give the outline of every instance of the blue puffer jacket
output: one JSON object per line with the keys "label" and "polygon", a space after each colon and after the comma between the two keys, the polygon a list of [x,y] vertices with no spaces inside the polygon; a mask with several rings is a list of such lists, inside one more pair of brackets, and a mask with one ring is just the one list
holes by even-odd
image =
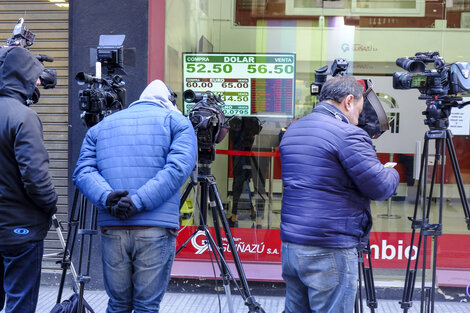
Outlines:
{"label": "blue puffer jacket", "polygon": [[[98,207],[98,226],[132,226],[139,225],[178,228],[179,220],[180,189],[195,166],[197,147],[195,132],[189,120],[179,112],[171,109],[173,105],[168,101],[169,89],[160,81],[154,81],[143,92],[139,101],[132,103],[128,108],[110,115],[88,130],[83,143],[79,159],[72,179],[81,192],[94,204]],[[127,220],[120,220],[110,215],[106,209],[106,198],[112,190],[127,190],[139,213]]]}
{"label": "blue puffer jacket", "polygon": [[348,123],[346,119],[336,107],[328,103],[322,102],[308,115],[289,126],[280,144],[280,150],[282,166],[283,196],[281,215],[281,240],[298,244],[331,248],[350,248],[365,246],[372,224],[370,209],[370,200],[384,200],[394,194],[399,182],[399,175],[395,169],[384,167],[378,160],[370,138],[365,131]]}

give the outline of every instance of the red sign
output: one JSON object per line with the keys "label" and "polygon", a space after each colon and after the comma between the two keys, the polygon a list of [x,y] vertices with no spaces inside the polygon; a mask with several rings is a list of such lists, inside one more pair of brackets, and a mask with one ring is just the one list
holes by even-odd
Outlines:
{"label": "red sign", "polygon": [[[395,232],[372,232],[370,238],[372,264],[373,268],[406,268],[411,249],[411,266],[413,267],[416,260],[417,247],[419,238],[419,232],[415,234],[414,247],[410,249],[411,241],[411,233]],[[245,262],[265,263],[281,262],[281,249],[280,230],[262,229],[232,228],[232,233],[235,245],[241,260]],[[470,235],[464,235],[444,234],[438,238],[437,266],[452,268],[470,268]],[[177,249],[192,235],[185,248],[177,255],[177,259],[210,260],[209,253],[209,248],[206,244],[207,240],[203,231],[196,232],[198,227],[190,226],[181,231],[177,239]],[[226,258],[232,260],[231,251],[227,239],[222,229],[222,242]],[[427,240],[426,259],[426,268],[430,268],[430,259],[433,241],[430,236]],[[420,254],[418,268],[422,268],[423,249]],[[212,237],[216,240],[214,228],[209,227]],[[425,248],[423,243],[421,249]]]}
{"label": "red sign", "polygon": [[[232,236],[239,256],[242,261],[277,262],[281,262],[280,251],[281,244],[280,235],[280,230],[255,229],[241,228],[232,228]],[[186,247],[182,249],[176,258],[193,259],[199,259],[206,260],[210,259],[209,254],[209,246],[206,244],[207,240],[204,231],[197,231],[197,226],[187,227],[180,232],[177,238],[177,249],[191,236],[192,236]],[[227,239],[221,227],[222,239],[222,244],[224,248],[224,254],[227,259],[232,260],[231,250]],[[208,227],[212,237],[216,242],[214,227]]]}

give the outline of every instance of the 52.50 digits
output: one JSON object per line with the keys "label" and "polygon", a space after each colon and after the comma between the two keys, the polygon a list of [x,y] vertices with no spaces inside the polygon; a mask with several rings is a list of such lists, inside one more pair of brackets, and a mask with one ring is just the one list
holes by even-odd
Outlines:
{"label": "52.50 digits", "polygon": [[211,72],[216,73],[220,73],[222,72],[227,73],[231,73],[232,71],[232,65],[230,64],[207,64],[201,63],[195,64],[189,63],[187,64],[186,65],[186,72],[191,73],[195,72],[202,73],[209,73]]}

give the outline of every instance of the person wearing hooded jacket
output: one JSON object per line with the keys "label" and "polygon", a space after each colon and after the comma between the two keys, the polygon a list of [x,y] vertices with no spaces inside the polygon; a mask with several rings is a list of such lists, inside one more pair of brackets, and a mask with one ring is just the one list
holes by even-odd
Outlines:
{"label": "person wearing hooded jacket", "polygon": [[56,211],[57,195],[48,171],[49,167],[49,158],[43,140],[42,124],[36,112],[28,107],[34,97],[38,98],[39,93],[36,86],[40,84],[39,76],[44,70],[43,65],[27,50],[21,47],[1,47],[0,52],[0,215],[0,258],[3,262],[4,274],[2,287],[6,295],[6,312],[17,313],[34,313],[37,305],[43,252],[43,241],[51,225],[51,217]]}
{"label": "person wearing hooded jacket", "polygon": [[356,126],[363,107],[363,88],[351,75],[331,78],[323,86],[319,97],[320,101],[311,113],[289,126],[282,139],[280,149],[282,167],[283,195],[281,214],[281,241],[282,275],[286,285],[285,313],[317,313],[321,312],[340,313],[353,312],[356,295],[358,272],[358,253],[367,243],[372,224],[372,218],[370,210],[370,200],[385,200],[394,194],[399,182],[399,175],[395,169],[385,167],[379,161],[369,136],[364,130]]}
{"label": "person wearing hooded jacket", "polygon": [[177,230],[179,226],[180,189],[188,178],[195,165],[197,153],[197,142],[194,130],[188,118],[182,115],[176,107],[176,96],[161,80],[155,80],[146,87],[138,100],[125,109],[108,116],[89,129],[84,140],[73,177],[74,182],[78,188],[98,209],[98,225],[101,231],[103,273],[105,288],[109,297],[107,313],[125,312],[158,312],[160,303],[170,278],[170,272],[175,254]]}

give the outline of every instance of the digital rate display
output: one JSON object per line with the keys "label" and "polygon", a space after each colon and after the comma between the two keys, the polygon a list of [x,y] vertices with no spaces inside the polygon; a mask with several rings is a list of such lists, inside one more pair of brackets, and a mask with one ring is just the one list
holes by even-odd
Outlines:
{"label": "digital rate display", "polygon": [[[243,116],[263,116],[292,117],[294,112],[295,66],[295,54],[203,54],[183,53],[183,91],[188,89],[202,93],[210,91],[217,95],[221,94],[225,104],[222,108],[225,115],[230,116],[234,115]],[[184,103],[184,114],[188,114],[195,103]]]}

